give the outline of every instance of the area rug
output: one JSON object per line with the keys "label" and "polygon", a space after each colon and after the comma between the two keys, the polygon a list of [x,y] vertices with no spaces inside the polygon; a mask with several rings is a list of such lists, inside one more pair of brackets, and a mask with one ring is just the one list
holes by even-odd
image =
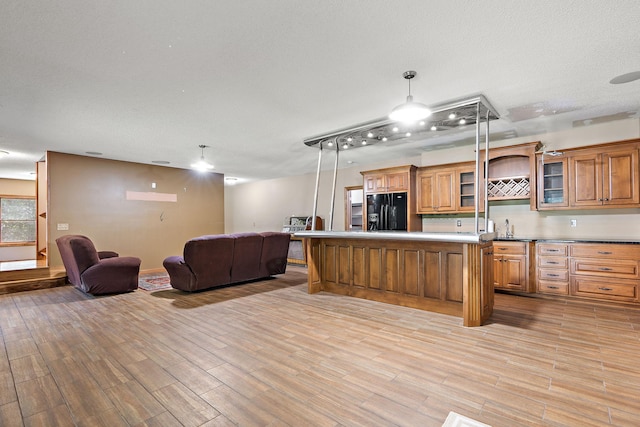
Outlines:
{"label": "area rug", "polygon": [[155,275],[140,275],[138,284],[139,288],[148,291],[155,291],[162,290],[171,289],[170,279],[168,275],[164,274],[157,274]]}

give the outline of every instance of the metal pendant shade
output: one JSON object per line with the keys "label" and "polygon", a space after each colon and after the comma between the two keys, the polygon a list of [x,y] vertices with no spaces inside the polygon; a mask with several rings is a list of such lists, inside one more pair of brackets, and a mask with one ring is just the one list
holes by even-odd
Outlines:
{"label": "metal pendant shade", "polygon": [[409,93],[406,102],[395,107],[388,116],[391,120],[403,122],[414,122],[425,118],[431,115],[430,109],[424,104],[413,101],[413,96],[411,95],[410,80],[415,77],[417,73],[414,71],[407,71],[402,75],[409,82]]}
{"label": "metal pendant shade", "polygon": [[201,148],[201,156],[199,161],[195,163],[191,164],[191,167],[197,170],[201,171],[205,171],[210,170],[214,168],[214,166],[205,160],[204,153],[204,149],[208,146],[204,145],[199,145],[199,148]]}

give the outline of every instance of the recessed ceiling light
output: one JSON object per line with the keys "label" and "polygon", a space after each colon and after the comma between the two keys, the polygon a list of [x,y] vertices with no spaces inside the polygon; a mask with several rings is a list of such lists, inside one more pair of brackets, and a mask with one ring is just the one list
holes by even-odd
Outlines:
{"label": "recessed ceiling light", "polygon": [[411,132],[406,132],[405,136],[408,137],[412,136],[411,135]]}
{"label": "recessed ceiling light", "polygon": [[464,125],[466,122],[467,121],[463,118],[461,119],[460,119],[459,123],[460,125]]}
{"label": "recessed ceiling light", "polygon": [[152,163],[156,164],[160,164],[164,165],[169,164],[171,163],[169,161],[159,160],[153,160]]}
{"label": "recessed ceiling light", "polygon": [[94,151],[87,151],[86,154],[91,155],[99,156],[103,155],[103,153]]}
{"label": "recessed ceiling light", "polygon": [[349,148],[349,144],[348,143],[344,143],[342,147],[343,149],[347,149]]}
{"label": "recessed ceiling light", "polygon": [[450,113],[448,117],[452,120],[456,118],[456,114],[454,113]]}
{"label": "recessed ceiling light", "polygon": [[425,121],[421,121],[418,123],[422,126],[426,125],[425,124]]}
{"label": "recessed ceiling light", "polygon": [[368,132],[367,136],[368,138],[372,138],[374,136],[372,132]]}
{"label": "recessed ceiling light", "polygon": [[382,141],[386,141],[389,139],[387,137],[383,137],[382,140]]}
{"label": "recessed ceiling light", "polygon": [[348,137],[347,140],[349,142],[351,142],[353,139],[350,137]]}
{"label": "recessed ceiling light", "polygon": [[363,145],[367,145],[367,140],[362,140],[361,144]]}
{"label": "recessed ceiling light", "polygon": [[328,144],[329,147],[332,147],[333,146],[333,142],[331,141],[329,141]]}
{"label": "recessed ceiling light", "polygon": [[438,128],[434,125],[432,125],[430,129],[432,131],[436,131],[437,129]]}
{"label": "recessed ceiling light", "polygon": [[398,132],[399,128],[398,130],[398,127],[393,127],[392,130],[394,132]]}

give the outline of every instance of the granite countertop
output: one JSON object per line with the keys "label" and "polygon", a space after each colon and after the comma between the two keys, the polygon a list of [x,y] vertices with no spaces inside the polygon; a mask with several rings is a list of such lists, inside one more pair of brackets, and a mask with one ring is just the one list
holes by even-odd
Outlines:
{"label": "granite countertop", "polygon": [[403,240],[420,241],[459,242],[460,243],[475,243],[493,240],[495,233],[486,233],[482,234],[468,233],[425,232],[387,231],[355,231],[351,232],[339,231],[306,231],[294,233],[295,237],[310,238],[334,238],[357,239]]}
{"label": "granite countertop", "polygon": [[510,238],[502,237],[496,237],[493,241],[520,241],[529,242],[533,241],[553,243],[604,243],[627,244],[640,244],[640,240],[628,239],[592,238],[559,238],[537,237],[514,237]]}

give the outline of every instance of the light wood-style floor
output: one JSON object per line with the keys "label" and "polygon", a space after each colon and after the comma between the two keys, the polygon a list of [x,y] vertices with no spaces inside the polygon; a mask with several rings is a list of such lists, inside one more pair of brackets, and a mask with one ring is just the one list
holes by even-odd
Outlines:
{"label": "light wood-style floor", "polygon": [[464,329],[459,318],[325,293],[310,295],[306,293],[306,269],[289,265],[287,274],[278,279],[193,294],[174,291],[142,292],[92,298],[68,286],[0,296],[0,426],[181,426],[392,426],[441,426],[450,410],[494,426],[546,425],[559,426],[640,426],[640,309],[582,302],[545,300],[497,294],[495,313],[488,326]]}

